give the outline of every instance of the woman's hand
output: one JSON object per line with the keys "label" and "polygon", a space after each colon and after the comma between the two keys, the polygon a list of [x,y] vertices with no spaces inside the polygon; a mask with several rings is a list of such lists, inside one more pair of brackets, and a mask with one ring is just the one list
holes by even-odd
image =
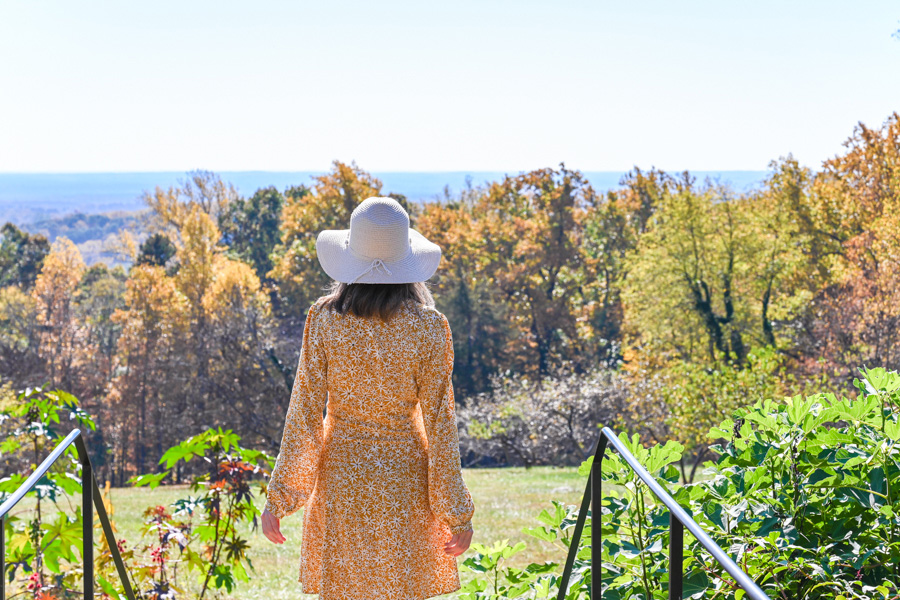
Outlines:
{"label": "woman's hand", "polygon": [[276,544],[282,544],[287,539],[280,533],[280,520],[269,512],[268,510],[264,510],[261,517],[263,534],[271,541]]}
{"label": "woman's hand", "polygon": [[452,535],[451,539],[446,543],[444,549],[446,554],[456,557],[462,554],[469,548],[473,535],[473,528],[460,533]]}

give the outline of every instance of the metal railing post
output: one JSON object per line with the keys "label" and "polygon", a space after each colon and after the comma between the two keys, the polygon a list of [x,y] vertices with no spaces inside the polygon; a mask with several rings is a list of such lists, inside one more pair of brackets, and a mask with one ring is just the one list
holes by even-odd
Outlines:
{"label": "metal railing post", "polygon": [[[98,485],[94,479],[92,488],[93,487],[95,507],[108,544],[112,546],[116,544],[115,538]],[[125,591],[126,597],[130,600],[135,600],[135,595],[123,560],[117,546],[116,549],[110,549],[119,577]]]}
{"label": "metal railing post", "polygon": [[570,541],[570,545],[562,577],[559,583],[560,590],[558,594],[557,600],[564,600],[568,587],[568,582],[574,562],[582,531],[585,523],[591,500],[591,483],[590,476],[583,496],[574,531]]}
{"label": "metal railing post", "polygon": [[669,600],[682,600],[683,594],[683,556],[684,526],[670,510],[669,516],[670,522],[669,557]]}
{"label": "metal railing post", "polygon": [[595,458],[590,472],[591,502],[591,571],[592,575],[591,586],[591,598],[602,598],[602,488],[602,461]]}
{"label": "metal railing post", "polygon": [[0,600],[5,600],[5,581],[6,577],[5,572],[6,572],[5,557],[5,515],[0,517]]}
{"label": "metal railing post", "polygon": [[84,563],[84,600],[94,600],[94,562],[93,531],[93,498],[94,480],[91,463],[83,439],[79,436],[75,441],[76,448],[82,468],[82,499],[83,533],[83,548],[82,555]]}

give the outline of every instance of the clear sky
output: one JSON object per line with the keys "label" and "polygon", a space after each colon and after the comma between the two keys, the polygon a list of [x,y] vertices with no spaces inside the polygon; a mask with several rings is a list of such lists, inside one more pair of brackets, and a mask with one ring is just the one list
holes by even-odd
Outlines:
{"label": "clear sky", "polygon": [[211,170],[325,170],[333,159],[354,160],[369,171],[523,170],[565,163],[581,170],[625,170],[634,165],[672,170],[764,170],[770,160],[790,152],[810,167],[837,153],[858,121],[875,127],[900,107],[900,41],[891,35],[900,27],[900,3],[895,0],[708,0],[592,0],[442,0],[348,0],[142,1],[0,0],[0,172]]}

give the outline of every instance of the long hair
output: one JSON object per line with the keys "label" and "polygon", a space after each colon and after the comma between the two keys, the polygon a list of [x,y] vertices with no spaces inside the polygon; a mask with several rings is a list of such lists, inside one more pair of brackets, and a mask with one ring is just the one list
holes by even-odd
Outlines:
{"label": "long hair", "polygon": [[322,298],[322,305],[341,314],[349,313],[361,317],[377,316],[386,322],[405,304],[415,309],[417,304],[434,307],[434,298],[424,282],[393,284],[348,284],[334,281],[327,296]]}

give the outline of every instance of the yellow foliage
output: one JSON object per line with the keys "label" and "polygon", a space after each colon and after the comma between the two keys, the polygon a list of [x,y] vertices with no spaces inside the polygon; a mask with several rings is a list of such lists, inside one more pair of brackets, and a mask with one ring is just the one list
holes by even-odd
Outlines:
{"label": "yellow foliage", "polygon": [[267,315],[270,311],[268,296],[262,289],[259,278],[250,265],[224,257],[223,248],[218,246],[219,231],[209,214],[195,205],[183,218],[180,230],[180,242],[177,252],[178,272],[170,277],[162,267],[149,265],[134,266],[126,283],[125,309],[117,311],[113,318],[124,327],[119,342],[121,352],[127,356],[145,352],[147,341],[152,345],[158,342],[171,343],[192,331],[202,322],[236,321],[240,313],[251,311],[251,315]]}
{"label": "yellow foliage", "polygon": [[76,319],[74,308],[74,299],[85,268],[81,254],[76,245],[66,238],[58,238],[51,248],[50,253],[46,256],[32,292],[32,297],[35,303],[37,323],[42,326],[39,331],[39,354],[47,360],[50,382],[58,386],[69,376],[74,365],[83,354],[79,352],[84,339],[80,334],[84,326]]}
{"label": "yellow foliage", "polygon": [[215,218],[232,202],[240,196],[233,185],[224,183],[216,174],[205,171],[195,171],[189,174],[189,178],[165,190],[157,186],[153,192],[146,192],[143,196],[144,201],[166,227],[181,229],[194,210],[199,210]]}
{"label": "yellow foliage", "polygon": [[419,219],[420,231],[443,247],[445,264],[438,276],[438,287],[462,286],[470,295],[479,285],[490,289],[491,302],[504,305],[504,317],[515,331],[502,351],[539,372],[546,372],[559,355],[579,355],[585,339],[579,332],[578,315],[581,311],[582,261],[582,235],[587,206],[594,202],[595,194],[579,172],[561,169],[541,169],[503,180],[466,196],[461,202],[428,204]]}
{"label": "yellow foliage", "polygon": [[2,333],[7,335],[19,328],[14,325],[22,325],[31,321],[35,318],[35,302],[33,297],[16,285],[12,285],[0,289],[0,321],[6,324]]}
{"label": "yellow foliage", "polygon": [[152,346],[162,339],[171,339],[174,334],[185,331],[187,327],[186,314],[188,306],[187,298],[178,290],[173,278],[167,276],[163,267],[149,265],[139,265],[132,268],[126,285],[125,300],[126,308],[115,311],[112,320],[122,325],[122,332],[119,338],[119,350],[127,362],[129,357],[142,353],[147,346]]}
{"label": "yellow foliage", "polygon": [[32,294],[37,306],[39,323],[53,325],[60,319],[65,318],[64,312],[68,312],[74,294],[84,272],[85,266],[80,252],[75,244],[66,238],[60,236],[51,247],[51,251],[45,258],[41,271],[36,280]]}
{"label": "yellow foliage", "polygon": [[220,256],[215,260],[214,278],[202,301],[204,309],[213,319],[228,319],[233,313],[242,311],[248,308],[254,308],[265,314],[269,311],[268,297],[261,290],[260,280],[253,269],[245,263]]}
{"label": "yellow foliage", "polygon": [[214,275],[214,261],[219,251],[217,247],[220,235],[217,227],[212,218],[198,206],[194,206],[184,218],[180,228],[180,242],[176,255],[180,266],[176,277],[177,285],[195,308],[200,307],[204,296],[212,283]]}
{"label": "yellow foliage", "polygon": [[136,260],[138,253],[138,245],[134,237],[129,230],[123,229],[118,234],[107,246],[107,250],[120,257],[131,264]]}

